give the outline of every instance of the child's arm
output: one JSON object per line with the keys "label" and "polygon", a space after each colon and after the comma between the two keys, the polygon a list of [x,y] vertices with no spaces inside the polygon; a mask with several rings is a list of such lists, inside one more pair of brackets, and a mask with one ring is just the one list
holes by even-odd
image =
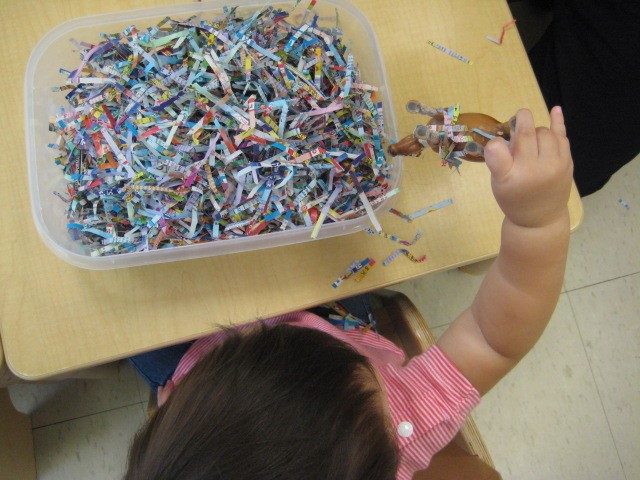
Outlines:
{"label": "child's arm", "polygon": [[485,149],[485,158],[492,175],[492,186],[495,197],[506,217],[503,223],[500,252],[486,276],[471,306],[458,317],[438,341],[439,347],[481,394],[485,393],[499,381],[534,345],[544,330],[555,308],[562,287],[569,237],[569,217],[567,205],[571,184],[573,167],[561,108],[555,107],[551,112],[551,129],[541,128],[535,129],[532,114],[527,110],[519,110],[516,119],[516,129],[509,146],[501,139],[490,142]]}

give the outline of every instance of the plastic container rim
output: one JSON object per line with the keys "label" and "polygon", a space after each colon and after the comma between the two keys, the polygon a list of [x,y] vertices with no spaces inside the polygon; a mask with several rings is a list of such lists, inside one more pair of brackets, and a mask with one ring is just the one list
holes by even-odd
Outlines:
{"label": "plastic container rim", "polygon": [[[37,166],[34,157],[36,148],[34,135],[28,135],[34,129],[35,107],[31,93],[36,66],[46,49],[55,41],[73,29],[120,21],[132,21],[165,15],[177,14],[202,13],[223,8],[228,2],[215,0],[189,4],[182,4],[159,7],[151,7],[91,15],[74,18],[61,23],[50,30],[37,42],[30,55],[26,67],[24,84],[25,130],[27,170],[32,217],[38,232],[43,241],[58,257],[75,266],[91,270],[103,270],[170,262],[238,253],[259,249],[275,248],[314,240],[310,238],[303,240],[294,238],[271,246],[260,246],[265,237],[260,235],[233,239],[241,247],[234,252],[204,253],[200,251],[211,247],[214,241],[177,247],[182,257],[173,259],[155,258],[163,257],[167,249],[163,249],[98,257],[76,253],[62,246],[55,241],[45,225],[38,195],[39,187],[36,177]],[[326,225],[321,231],[318,240],[335,237],[356,232],[365,229],[364,225],[358,225],[366,215]],[[380,52],[378,38],[371,24],[361,10],[347,0],[322,0],[350,13],[368,28],[373,48]],[[385,100],[391,112],[385,112],[385,117],[390,124],[388,132],[395,136],[397,132],[392,100],[388,90],[388,77],[382,56],[378,52],[378,59],[382,67],[381,76],[385,91]],[[245,7],[261,7],[269,4],[258,0],[235,0],[232,6]],[[395,188],[400,185],[402,170],[402,157],[395,157],[394,162]],[[311,231],[313,227],[300,227],[295,229],[266,234],[271,240],[292,232]],[[391,198],[384,201],[374,209],[378,214],[395,199]],[[332,227],[343,230],[334,234],[326,234]],[[125,260],[129,261],[129,265],[118,265],[118,259]],[[347,231],[353,224],[353,232]]]}

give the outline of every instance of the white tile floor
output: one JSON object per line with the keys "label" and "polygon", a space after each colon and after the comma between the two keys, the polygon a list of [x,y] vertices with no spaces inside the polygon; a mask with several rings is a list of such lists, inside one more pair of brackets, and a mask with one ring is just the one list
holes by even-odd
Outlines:
{"label": "white tile floor", "polygon": [[[640,156],[615,175],[604,189],[584,200],[586,216],[583,226],[573,235],[565,286],[551,324],[534,350],[505,380],[486,396],[474,415],[498,469],[506,480],[572,479],[591,480],[639,480],[640,473]],[[147,391],[127,365],[122,365],[116,379],[73,382],[32,416],[38,478],[44,480],[116,479],[122,476],[129,439],[144,419]],[[481,280],[455,270],[399,285],[397,289],[407,293],[430,321],[439,335],[459,311],[470,302]],[[617,201],[621,198],[630,206],[627,210]]]}

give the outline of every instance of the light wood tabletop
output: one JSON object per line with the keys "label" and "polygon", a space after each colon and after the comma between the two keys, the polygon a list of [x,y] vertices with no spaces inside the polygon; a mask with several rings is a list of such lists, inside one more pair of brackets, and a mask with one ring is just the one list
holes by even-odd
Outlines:
{"label": "light wood tabletop", "polygon": [[[52,254],[37,235],[30,213],[25,156],[23,89],[25,65],[36,42],[49,30],[65,20],[85,15],[181,2],[166,0],[67,0],[53,1],[25,0],[3,3],[1,9],[3,73],[0,77],[0,133],[3,147],[0,186],[2,221],[0,248],[0,316],[1,336],[8,367],[19,377],[32,380],[41,379],[202,336],[222,325],[235,324],[287,312],[394,284],[432,272],[447,270],[497,255],[502,215],[492,196],[488,171],[484,164],[464,163],[459,174],[441,166],[438,156],[431,152],[404,161],[401,191],[394,207],[409,212],[451,197],[455,204],[427,215],[410,224],[391,214],[381,218],[384,229],[409,240],[421,228],[425,237],[411,249],[429,257],[425,263],[415,264],[402,257],[386,268],[380,262],[397,246],[385,239],[360,233],[303,244],[212,258],[110,271],[87,271],[67,264]],[[548,124],[548,113],[516,29],[508,32],[502,47],[485,40],[487,34],[495,35],[511,15],[505,1],[353,0],[374,26],[387,70],[400,136],[410,133],[418,119],[405,112],[404,103],[413,97],[435,107],[459,103],[462,111],[481,112],[505,121],[521,106],[530,107],[539,124]],[[354,260],[373,256],[379,263],[361,282],[349,280],[336,290],[330,285]],[[474,60],[472,66],[462,63],[426,44],[428,40],[440,43]],[[582,221],[582,205],[574,187],[569,204],[573,229]]]}

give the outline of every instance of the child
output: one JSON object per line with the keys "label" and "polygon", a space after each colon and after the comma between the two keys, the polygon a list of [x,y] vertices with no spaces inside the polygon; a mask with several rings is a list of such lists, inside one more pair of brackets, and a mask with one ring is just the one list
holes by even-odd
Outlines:
{"label": "child", "polygon": [[485,148],[486,163],[491,172],[493,193],[505,215],[500,252],[485,278],[471,306],[456,319],[432,349],[406,363],[403,353],[387,340],[368,330],[341,331],[308,311],[294,313],[218,333],[194,342],[182,357],[171,379],[158,391],[159,407],[135,438],[125,479],[227,479],[240,480],[299,479],[408,480],[417,471],[427,467],[432,456],[452,439],[479,398],[492,387],[532,348],[544,329],[556,305],[563,279],[569,236],[568,200],[572,177],[572,163],[561,108],[551,110],[551,128],[535,128],[531,112],[520,109],[510,145],[501,139],[492,140]]}

